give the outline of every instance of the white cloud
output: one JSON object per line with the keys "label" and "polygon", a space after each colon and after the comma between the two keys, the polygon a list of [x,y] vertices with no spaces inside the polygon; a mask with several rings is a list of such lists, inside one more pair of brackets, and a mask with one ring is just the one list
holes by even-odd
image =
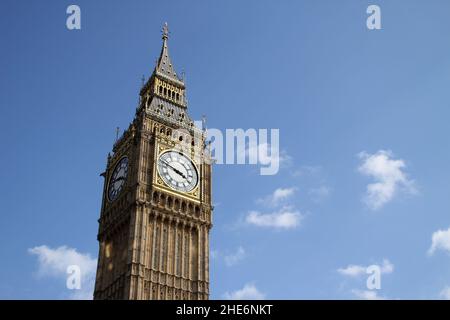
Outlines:
{"label": "white cloud", "polygon": [[265,205],[272,206],[276,206],[292,196],[295,192],[296,188],[292,187],[290,188],[278,188],[271,194],[263,198],[257,200],[257,202]]}
{"label": "white cloud", "polygon": [[347,267],[338,269],[337,272],[344,276],[357,277],[362,275],[366,273],[366,268],[365,266],[357,265],[348,265]]}
{"label": "white cloud", "polygon": [[253,284],[246,284],[243,288],[232,292],[226,292],[223,296],[225,299],[230,300],[262,300],[265,298],[265,294],[264,294],[257,289]]}
{"label": "white cloud", "polygon": [[[387,259],[383,259],[382,265],[373,265],[369,266],[359,265],[349,265],[346,267],[337,269],[338,273],[344,276],[349,277],[360,279],[373,273],[373,270],[369,270],[369,268],[369,267],[378,266],[381,274],[391,274],[394,270],[394,265]],[[362,290],[354,289],[351,291],[357,299],[372,300],[381,300],[386,299],[378,295],[377,290]],[[366,273],[368,269],[370,273]]]}
{"label": "white cloud", "polygon": [[272,201],[277,204],[278,202],[287,198],[293,195],[295,190],[295,188],[279,188],[275,190],[272,196]]}
{"label": "white cloud", "polygon": [[394,270],[394,266],[388,259],[384,259],[381,268],[381,273],[384,274],[389,274],[393,272]]}
{"label": "white cloud", "polygon": [[[355,277],[359,277],[366,274],[366,269],[367,271],[368,266],[358,265],[349,265],[347,266],[348,267],[336,269],[338,273],[344,276]],[[383,259],[383,263],[379,266],[382,274],[389,274],[393,272],[394,270],[394,265],[387,259]]]}
{"label": "white cloud", "polygon": [[433,233],[432,238],[432,243],[430,249],[428,250],[428,254],[431,255],[437,250],[441,250],[446,251],[450,253],[450,228],[446,230],[439,230]]}
{"label": "white cloud", "polygon": [[415,194],[417,191],[414,184],[414,181],[409,179],[403,170],[405,167],[405,162],[401,159],[393,159],[393,154],[389,151],[381,150],[374,154],[369,154],[365,152],[361,152],[358,156],[363,161],[358,170],[361,174],[372,177],[375,181],[375,182],[368,185],[364,200],[370,209],[377,210],[393,199],[395,195],[401,191],[411,194]]}
{"label": "white cloud", "polygon": [[443,299],[448,300],[450,300],[450,286],[446,286],[440,293],[440,297]]}
{"label": "white cloud", "polygon": [[288,229],[297,227],[300,223],[303,217],[303,215],[297,210],[290,206],[286,206],[275,212],[271,213],[262,213],[258,211],[250,211],[246,218],[246,222],[260,227],[271,227],[279,229]]}
{"label": "white cloud", "polygon": [[55,249],[50,248],[45,245],[27,249],[29,253],[38,257],[38,266],[37,275],[40,277],[46,277],[46,276],[64,279],[63,283],[65,288],[67,276],[67,267],[71,265],[75,265],[79,267],[81,272],[81,289],[77,290],[71,290],[67,289],[70,293],[68,298],[77,299],[92,299],[97,261],[88,254],[79,253],[76,249],[65,246],[61,246]]}
{"label": "white cloud", "polygon": [[233,266],[237,264],[245,258],[246,254],[245,250],[243,247],[239,246],[236,252],[224,256],[225,264],[228,266]]}
{"label": "white cloud", "polygon": [[385,298],[383,297],[379,296],[376,290],[352,290],[352,293],[355,295],[357,299],[368,300],[385,300]]}

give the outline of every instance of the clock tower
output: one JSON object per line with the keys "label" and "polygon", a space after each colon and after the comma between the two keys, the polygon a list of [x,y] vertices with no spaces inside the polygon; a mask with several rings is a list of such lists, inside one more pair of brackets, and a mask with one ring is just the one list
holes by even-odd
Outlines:
{"label": "clock tower", "polygon": [[161,53],[154,71],[140,91],[140,100],[134,119],[114,145],[112,154],[108,154],[106,169],[103,174],[104,184],[98,234],[99,250],[94,299],[193,299],[201,300],[209,298],[209,232],[212,226],[211,177],[211,157],[207,147],[205,131],[196,127],[188,114],[184,80],[176,73],[169,55],[168,44],[168,29],[166,23],[163,28]]}

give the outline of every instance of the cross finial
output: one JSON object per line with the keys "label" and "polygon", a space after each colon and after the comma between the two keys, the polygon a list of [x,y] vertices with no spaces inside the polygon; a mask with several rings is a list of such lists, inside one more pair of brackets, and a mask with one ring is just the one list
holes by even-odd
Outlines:
{"label": "cross finial", "polygon": [[161,37],[165,40],[168,39],[169,31],[167,22],[165,22],[162,29],[163,36]]}
{"label": "cross finial", "polygon": [[205,132],[207,130],[206,123],[207,119],[206,121],[206,115],[202,115],[202,130]]}
{"label": "cross finial", "polygon": [[116,127],[116,142],[117,142],[119,138],[119,134],[120,128],[118,127]]}

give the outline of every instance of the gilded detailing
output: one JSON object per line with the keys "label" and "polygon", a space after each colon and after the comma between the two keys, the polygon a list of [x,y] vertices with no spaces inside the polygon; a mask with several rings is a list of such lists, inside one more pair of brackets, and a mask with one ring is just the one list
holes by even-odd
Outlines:
{"label": "gilded detailing", "polygon": [[[196,127],[187,112],[184,81],[177,76],[168,51],[168,29],[166,24],[163,29],[163,45],[159,59],[151,76],[140,91],[140,102],[133,121],[113,146],[113,154],[108,156],[106,170],[102,175],[105,179],[98,234],[99,254],[94,295],[96,299],[209,299],[209,232],[212,226],[211,174],[211,161],[209,152],[205,148],[205,139],[204,132]],[[158,159],[161,154],[170,150],[182,150],[183,154],[192,160],[198,175],[198,182],[192,190],[168,187],[160,177],[157,168]],[[125,182],[110,202],[107,198],[108,182],[116,165],[125,155],[128,160],[128,169]]]}

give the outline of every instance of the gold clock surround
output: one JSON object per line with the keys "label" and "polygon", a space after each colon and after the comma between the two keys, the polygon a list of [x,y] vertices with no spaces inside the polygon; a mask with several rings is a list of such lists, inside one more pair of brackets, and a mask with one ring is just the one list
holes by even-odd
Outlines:
{"label": "gold clock surround", "polygon": [[[180,196],[187,199],[199,202],[199,188],[200,182],[198,181],[195,187],[191,191],[185,192],[176,191],[166,184],[161,177],[157,169],[157,159],[163,154],[167,152],[173,151],[183,153],[178,150],[173,148],[169,148],[159,147],[157,156],[155,157],[156,161],[154,163],[154,172],[158,172],[155,175],[155,185],[162,191],[166,192],[175,196]],[[198,173],[200,172],[198,166],[193,158],[188,156]],[[198,179],[200,180],[200,175]]]}

